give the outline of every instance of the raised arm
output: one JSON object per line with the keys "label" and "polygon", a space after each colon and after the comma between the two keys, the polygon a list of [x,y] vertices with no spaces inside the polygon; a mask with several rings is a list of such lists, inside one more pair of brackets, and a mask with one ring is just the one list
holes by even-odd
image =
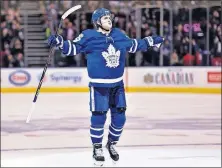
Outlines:
{"label": "raised arm", "polygon": [[84,33],[81,33],[78,37],[73,40],[66,40],[64,41],[63,37],[60,35],[59,35],[56,37],[55,35],[51,35],[48,39],[48,45],[56,46],[57,47],[61,50],[63,54],[69,56],[73,56],[83,52],[85,52],[85,48],[86,38],[84,35]]}
{"label": "raised arm", "polygon": [[124,34],[123,35],[123,36],[127,51],[131,53],[134,53],[138,51],[146,51],[149,49],[147,48],[153,47],[157,47],[159,48],[163,42],[164,40],[165,39],[159,36],[149,36],[142,39],[134,39],[130,38]]}

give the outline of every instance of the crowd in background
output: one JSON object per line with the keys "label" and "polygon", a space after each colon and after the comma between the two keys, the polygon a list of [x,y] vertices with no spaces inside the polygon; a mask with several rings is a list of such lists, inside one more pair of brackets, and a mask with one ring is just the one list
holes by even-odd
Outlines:
{"label": "crowd in background", "polygon": [[[173,25],[172,27],[173,39],[170,34],[169,11],[166,10],[164,13],[163,34],[165,39],[164,43],[162,47],[163,57],[163,65],[167,66],[170,65],[184,65],[188,66],[197,65],[208,65],[208,61],[210,65],[221,65],[221,47],[222,35],[220,19],[220,11],[216,8],[211,8],[210,12],[209,35],[209,50],[207,50],[207,36],[206,32],[207,26],[206,17],[206,9],[201,8],[193,10],[191,27],[189,27],[189,11],[186,9],[181,9],[177,14],[173,13]],[[148,9],[144,9],[143,13],[142,34],[143,37],[149,35],[157,35],[160,29],[160,26],[156,19],[160,13],[158,12],[155,13]],[[158,57],[159,52],[151,52],[144,53],[144,60],[142,64],[149,58],[153,58],[152,63],[157,66],[159,62]],[[190,30],[192,35],[192,39],[190,41],[189,34]],[[189,50],[189,44],[191,41],[191,53]],[[171,41],[173,46],[171,49]],[[154,12],[157,9],[153,9]],[[170,53],[172,49],[172,54]],[[149,60],[146,62],[150,62]],[[209,58],[209,60],[206,59]]]}
{"label": "crowd in background", "polygon": [[[164,1],[110,1],[106,2],[102,1],[65,1],[59,0],[51,2],[52,1],[40,1],[41,12],[43,13],[45,22],[44,25],[45,28],[46,40],[50,34],[55,32],[57,26],[62,13],[73,5],[81,4],[84,9],[78,15],[72,14],[64,21],[61,33],[65,39],[74,39],[83,30],[93,27],[91,23],[91,17],[92,13],[96,8],[101,7],[109,8],[115,15],[115,18],[113,22],[114,26],[118,27],[128,34],[129,37],[136,38],[136,34],[138,22],[134,9],[136,5],[145,5],[147,8],[141,9],[142,16],[141,21],[141,38],[152,35],[160,35],[160,9],[156,8],[148,8],[154,5],[163,5],[167,7],[171,6],[173,2],[174,7],[173,14],[173,26],[170,27],[170,13],[168,9],[164,10],[163,35],[165,40],[161,48],[163,57],[163,66],[204,66],[206,65],[221,66],[221,43],[222,39],[221,14],[221,7],[214,7],[210,8],[210,23],[206,23],[206,9],[201,8],[193,10],[192,19],[193,20],[191,29],[189,26],[189,10],[185,6],[182,1],[162,2]],[[14,66],[16,61],[23,52],[13,52],[15,47],[15,42],[19,43],[20,42],[23,47],[23,34],[19,26],[19,15],[18,10],[14,10],[11,15],[11,18],[6,18],[4,22],[1,25],[4,34],[2,41],[4,41],[3,52],[4,58],[13,58],[11,59],[5,59],[11,61],[3,61],[5,66]],[[158,66],[160,61],[160,50],[156,48],[152,48],[147,51],[142,53],[140,57],[136,56],[136,54],[129,54],[127,57],[127,66]],[[60,59],[59,61],[67,62],[64,64],[56,63],[57,66],[61,65],[70,66],[86,66],[86,62],[85,55],[81,54],[75,57],[68,57],[65,59]],[[209,50],[207,50],[207,43],[206,36],[207,24],[209,24]],[[192,31],[192,39],[189,38],[189,32]],[[16,26],[5,26],[12,22],[12,25],[18,25]],[[171,36],[171,27],[172,29],[173,37]],[[16,34],[17,30],[21,33]],[[191,45],[191,50],[188,49]]]}
{"label": "crowd in background", "polygon": [[0,61],[0,65],[3,67],[24,67],[24,40],[24,35],[23,30],[21,26],[21,20],[19,11],[16,7],[15,9],[11,8],[7,10],[5,10],[5,15],[1,15],[1,42]]}

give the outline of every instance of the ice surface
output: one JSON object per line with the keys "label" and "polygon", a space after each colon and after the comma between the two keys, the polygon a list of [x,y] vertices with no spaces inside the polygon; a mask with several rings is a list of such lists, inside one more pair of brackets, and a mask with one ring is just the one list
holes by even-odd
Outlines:
{"label": "ice surface", "polygon": [[[158,167],[156,166],[165,167],[172,167],[170,166],[177,167],[187,166],[216,167],[221,167],[221,155],[219,149],[211,149],[213,150],[207,149],[208,150],[202,149],[168,149],[133,149],[127,148],[129,149],[123,149],[119,150],[120,156],[120,160],[115,167],[121,167],[125,166],[130,167],[152,167],[150,166]],[[92,166],[92,162],[91,155],[92,157],[92,152],[88,150],[82,152],[62,153],[51,154],[38,156],[31,156],[23,158],[12,159],[8,160],[2,160],[2,166],[24,166],[26,167],[30,166],[32,167],[36,166],[46,167],[44,166],[51,167],[49,166],[57,167],[61,166],[62,167],[88,167]],[[114,166],[111,160],[109,157],[107,152],[105,152],[106,156],[106,161],[104,166]]]}
{"label": "ice surface", "polygon": [[[171,94],[149,93],[131,93],[127,95],[127,119],[125,127],[118,146],[120,154],[120,161],[116,167],[126,166],[131,167],[140,166],[140,167],[163,166],[203,166],[207,167],[214,166],[221,166],[221,95],[195,94]],[[89,102],[89,97],[88,93],[64,93],[52,94],[40,93],[30,124],[26,124],[25,121],[32,103],[33,94],[1,94],[1,166],[68,166],[77,167],[92,166],[92,147],[89,135],[90,115],[88,104]],[[108,127],[110,119],[108,114],[104,136],[104,143],[107,141]],[[107,160],[104,166],[113,166],[111,161],[106,153]]]}

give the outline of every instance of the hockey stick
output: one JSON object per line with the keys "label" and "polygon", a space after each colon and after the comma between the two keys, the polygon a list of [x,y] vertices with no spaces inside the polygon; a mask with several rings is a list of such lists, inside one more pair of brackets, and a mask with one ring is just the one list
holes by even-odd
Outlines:
{"label": "hockey stick", "polygon": [[[42,73],[39,84],[36,91],[33,101],[31,110],[30,110],[26,120],[26,123],[30,123],[29,122],[31,118],[31,116],[35,108],[35,104],[37,100],[39,92],[40,92],[40,88],[41,88],[44,77],[50,61],[50,59],[54,50],[54,47],[50,46],[50,50],[48,58]],[[81,5],[76,5],[78,6],[75,6],[66,11],[62,16],[60,21],[59,26],[56,31],[56,36],[58,35],[58,31],[61,27],[64,19],[73,12],[81,8]]]}

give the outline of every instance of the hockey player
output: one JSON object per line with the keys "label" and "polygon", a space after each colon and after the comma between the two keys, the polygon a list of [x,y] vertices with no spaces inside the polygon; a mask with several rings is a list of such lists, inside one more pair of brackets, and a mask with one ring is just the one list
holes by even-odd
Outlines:
{"label": "hockey player", "polygon": [[150,47],[156,46],[159,47],[164,39],[159,36],[152,37],[150,36],[143,39],[131,39],[123,33],[117,28],[112,28],[113,17],[111,13],[108,9],[100,8],[93,12],[92,17],[92,22],[95,28],[96,29],[88,29],[83,31],[76,39],[64,41],[62,36],[51,35],[48,40],[48,44],[59,47],[63,53],[68,56],[73,56],[84,52],[87,56],[87,69],[89,78],[90,100],[91,121],[90,132],[91,139],[93,146],[93,159],[95,160],[95,164],[102,166],[105,160],[103,153],[102,142],[104,131],[104,126],[106,119],[106,115],[109,109],[111,113],[111,122],[109,126],[108,143],[107,141],[106,147],[113,161],[119,161],[119,155],[115,147],[121,135],[126,119],[125,110],[126,112],[126,103],[123,79],[124,68],[125,64],[125,56],[127,52],[132,53],[139,51],[146,51]]}

